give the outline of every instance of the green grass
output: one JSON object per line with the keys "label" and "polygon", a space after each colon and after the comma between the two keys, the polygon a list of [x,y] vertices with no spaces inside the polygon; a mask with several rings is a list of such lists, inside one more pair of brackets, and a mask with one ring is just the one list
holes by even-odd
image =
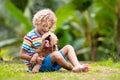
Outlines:
{"label": "green grass", "polygon": [[107,62],[101,62],[91,63],[89,64],[90,68],[90,71],[86,73],[82,72],[83,73],[76,73],[62,69],[58,71],[54,72],[42,72],[35,74],[30,73],[26,72],[26,66],[24,64],[16,63],[10,63],[0,62],[0,80],[120,80],[120,63],[114,63],[110,61],[105,61]]}

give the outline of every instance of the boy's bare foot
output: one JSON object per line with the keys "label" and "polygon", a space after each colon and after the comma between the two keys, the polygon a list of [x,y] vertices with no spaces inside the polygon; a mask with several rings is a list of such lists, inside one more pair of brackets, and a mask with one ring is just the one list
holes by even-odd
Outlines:
{"label": "boy's bare foot", "polygon": [[71,70],[74,72],[88,72],[89,70],[88,64],[84,64],[82,65],[76,66]]}

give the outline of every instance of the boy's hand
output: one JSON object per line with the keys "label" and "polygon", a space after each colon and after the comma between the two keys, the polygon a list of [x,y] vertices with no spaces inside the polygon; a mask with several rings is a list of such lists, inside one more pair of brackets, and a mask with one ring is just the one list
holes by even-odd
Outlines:
{"label": "boy's hand", "polygon": [[35,54],[34,54],[30,61],[31,64],[36,64],[37,63],[37,59],[38,55],[37,53]]}
{"label": "boy's hand", "polygon": [[33,72],[34,74],[39,72],[39,70],[41,66],[42,65],[36,64],[32,70],[32,74]]}
{"label": "boy's hand", "polygon": [[36,62],[37,62],[35,58],[32,57],[30,61],[31,64],[36,64]]}
{"label": "boy's hand", "polygon": [[44,59],[45,58],[41,56],[37,58],[37,63],[41,65]]}

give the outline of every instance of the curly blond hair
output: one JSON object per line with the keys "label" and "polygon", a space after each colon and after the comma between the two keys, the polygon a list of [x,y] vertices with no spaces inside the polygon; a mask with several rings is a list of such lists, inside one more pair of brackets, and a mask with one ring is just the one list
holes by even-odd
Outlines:
{"label": "curly blond hair", "polygon": [[46,25],[51,27],[51,28],[55,27],[57,19],[56,16],[52,10],[48,9],[42,9],[44,10],[40,10],[33,16],[33,20],[32,21],[34,26],[40,25],[43,24],[48,24]]}

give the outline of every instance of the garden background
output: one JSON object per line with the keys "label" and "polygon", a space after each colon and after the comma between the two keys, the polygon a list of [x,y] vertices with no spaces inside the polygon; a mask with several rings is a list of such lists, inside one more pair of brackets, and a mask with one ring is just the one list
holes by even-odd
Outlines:
{"label": "garden background", "polygon": [[[0,80],[16,80],[18,76],[21,76],[20,80],[22,79],[26,80],[27,78],[24,79],[25,76],[31,77],[32,74],[25,73],[24,70],[23,63],[21,63],[22,60],[20,59],[19,54],[24,35],[28,32],[33,28],[34,28],[32,24],[32,18],[35,12],[36,13],[39,9],[49,8],[54,11],[57,17],[57,21],[56,28],[52,31],[58,36],[59,40],[59,44],[58,45],[59,49],[66,45],[67,44],[69,44],[73,46],[76,52],[77,56],[80,61],[87,62],[90,64],[91,71],[87,73],[75,74],[76,73],[67,72],[64,70],[60,72],[56,73],[53,73],[50,75],[50,73],[38,74],[29,80],[33,80],[33,78],[38,79],[40,76],[37,75],[42,75],[42,80],[44,80],[44,75],[47,74],[48,76],[54,76],[52,77],[45,78],[47,80],[55,80],[53,79],[60,80],[69,80],[70,78],[74,80],[80,80],[78,79],[87,80],[94,80],[92,79],[99,80],[108,80],[106,79],[111,80],[115,79],[118,80],[120,77],[117,75],[120,75],[120,62],[119,64],[120,58],[120,9],[120,0],[18,0],[0,0]],[[92,76],[97,74],[101,74],[99,78],[94,76]],[[59,74],[60,76],[55,78],[54,74]],[[105,75],[108,73],[113,73],[106,77]],[[64,73],[65,75],[66,73],[67,78],[63,77]],[[17,75],[14,79],[15,72]],[[84,75],[88,75],[87,79],[84,79],[87,77]],[[83,76],[82,79],[79,75]],[[17,67],[21,67],[18,70]],[[23,78],[23,74],[25,75]],[[12,71],[13,73],[10,72]]]}

